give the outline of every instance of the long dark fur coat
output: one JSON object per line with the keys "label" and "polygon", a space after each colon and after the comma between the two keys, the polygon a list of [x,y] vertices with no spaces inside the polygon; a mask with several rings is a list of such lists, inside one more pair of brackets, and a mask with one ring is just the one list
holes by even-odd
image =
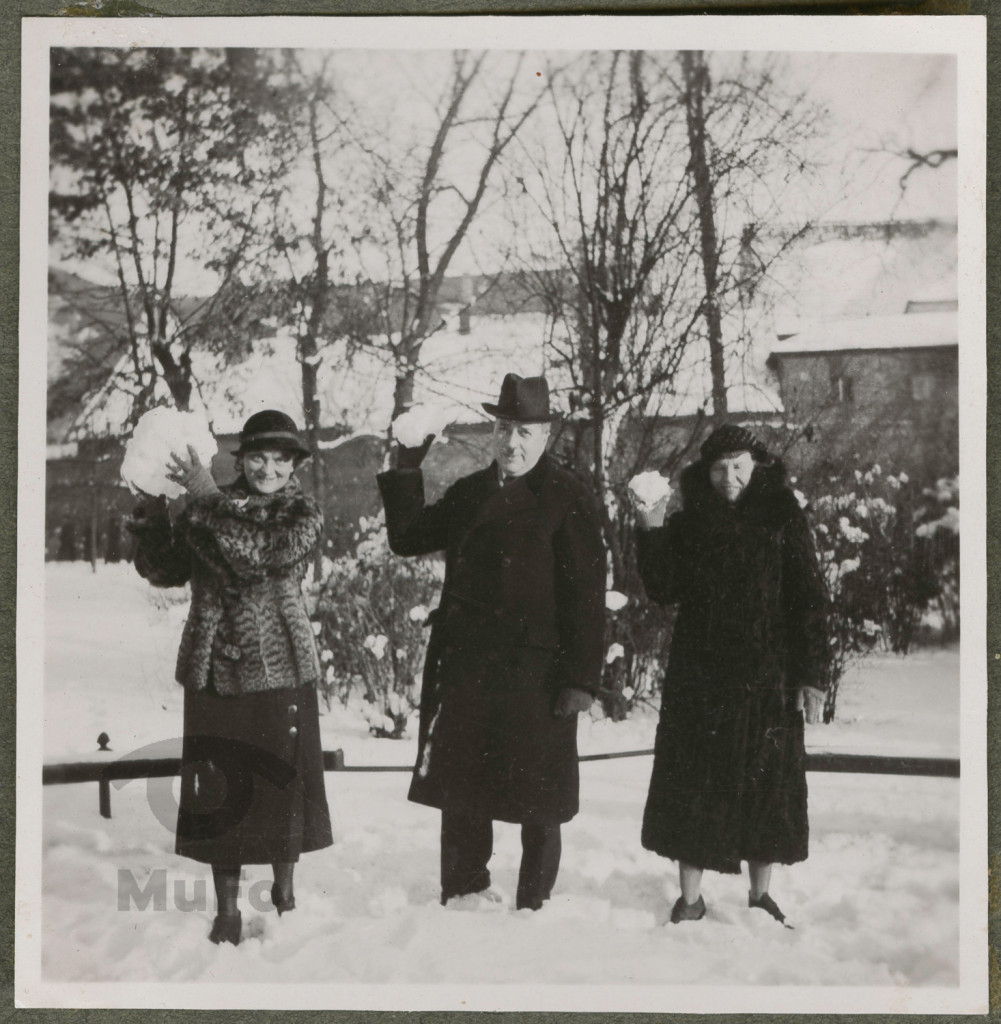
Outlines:
{"label": "long dark fur coat", "polygon": [[797,687],[825,688],[827,675],[826,594],[805,515],[785,481],[785,469],[778,461],[756,467],[747,489],[735,505],[729,506],[712,488],[705,463],[696,463],[681,474],[682,508],[661,528],[638,531],[638,566],[650,599],[679,605],[665,681],[650,790],[644,816],[642,838],[645,848],[697,867],[739,873],[741,860],[792,863],[806,859],[808,848],[807,793],[805,776],[802,714],[794,708]]}

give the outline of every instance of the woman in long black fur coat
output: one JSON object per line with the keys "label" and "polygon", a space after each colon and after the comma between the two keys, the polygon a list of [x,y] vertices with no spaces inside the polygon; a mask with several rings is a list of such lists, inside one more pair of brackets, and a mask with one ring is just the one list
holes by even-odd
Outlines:
{"label": "woman in long black fur coat", "polygon": [[681,473],[682,508],[664,524],[667,497],[651,507],[638,506],[637,563],[649,598],[662,604],[679,603],[665,681],[651,783],[643,821],[643,847],[679,862],[682,893],[672,910],[672,921],[698,920],[706,913],[701,887],[703,869],[739,874],[744,859],[750,864],[749,906],[761,908],[789,926],[768,890],[773,862],[791,864],[807,858],[808,832],[803,723],[818,719],[827,679],[826,594],[805,516],[785,480],[785,469],[747,429],[726,425],[713,432],[701,448],[701,459]]}

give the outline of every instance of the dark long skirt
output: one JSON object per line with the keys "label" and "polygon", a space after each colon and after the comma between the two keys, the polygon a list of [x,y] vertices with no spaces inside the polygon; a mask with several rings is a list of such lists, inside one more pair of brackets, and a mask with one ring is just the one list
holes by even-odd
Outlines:
{"label": "dark long skirt", "polygon": [[778,688],[716,700],[666,695],[657,734],[653,770],[643,822],[642,845],[649,850],[696,867],[738,874],[743,860],[788,864],[806,860],[808,850],[807,791],[802,713],[791,708],[786,697]]}
{"label": "dark long skirt", "polygon": [[332,845],[330,818],[325,792],[316,690],[312,684],[300,687],[236,696],[220,696],[213,689],[185,693],[180,797],[175,852],[199,861],[224,866],[297,861],[300,854]]}

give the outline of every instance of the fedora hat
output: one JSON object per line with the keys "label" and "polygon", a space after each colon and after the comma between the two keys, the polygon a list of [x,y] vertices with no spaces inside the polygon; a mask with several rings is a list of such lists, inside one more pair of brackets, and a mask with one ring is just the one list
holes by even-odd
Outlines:
{"label": "fedora hat", "polygon": [[500,418],[527,423],[551,422],[559,418],[559,414],[550,410],[548,384],[544,376],[523,378],[517,374],[507,373],[503,379],[498,403],[482,403],[483,408],[491,415]]}
{"label": "fedora hat", "polygon": [[272,449],[289,452],[304,458],[313,454],[301,441],[298,429],[293,419],[285,413],[275,410],[264,410],[249,417],[240,432],[240,444],[233,454],[237,456],[250,452]]}

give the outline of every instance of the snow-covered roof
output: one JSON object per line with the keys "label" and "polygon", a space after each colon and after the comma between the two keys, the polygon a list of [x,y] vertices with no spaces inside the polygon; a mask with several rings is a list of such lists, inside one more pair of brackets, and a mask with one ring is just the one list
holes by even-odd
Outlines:
{"label": "snow-covered roof", "polygon": [[911,314],[803,320],[797,333],[772,345],[772,355],[782,355],[829,351],[905,349],[958,345],[957,311],[941,311]]}
{"label": "snow-covered roof", "polygon": [[886,224],[886,233],[866,233],[864,224],[856,227],[859,233],[816,238],[809,234],[770,270],[768,286],[774,302],[777,334],[794,333],[786,326],[804,316],[814,318],[880,316],[903,313],[909,300],[948,300],[957,297],[958,237],[955,223]]}

